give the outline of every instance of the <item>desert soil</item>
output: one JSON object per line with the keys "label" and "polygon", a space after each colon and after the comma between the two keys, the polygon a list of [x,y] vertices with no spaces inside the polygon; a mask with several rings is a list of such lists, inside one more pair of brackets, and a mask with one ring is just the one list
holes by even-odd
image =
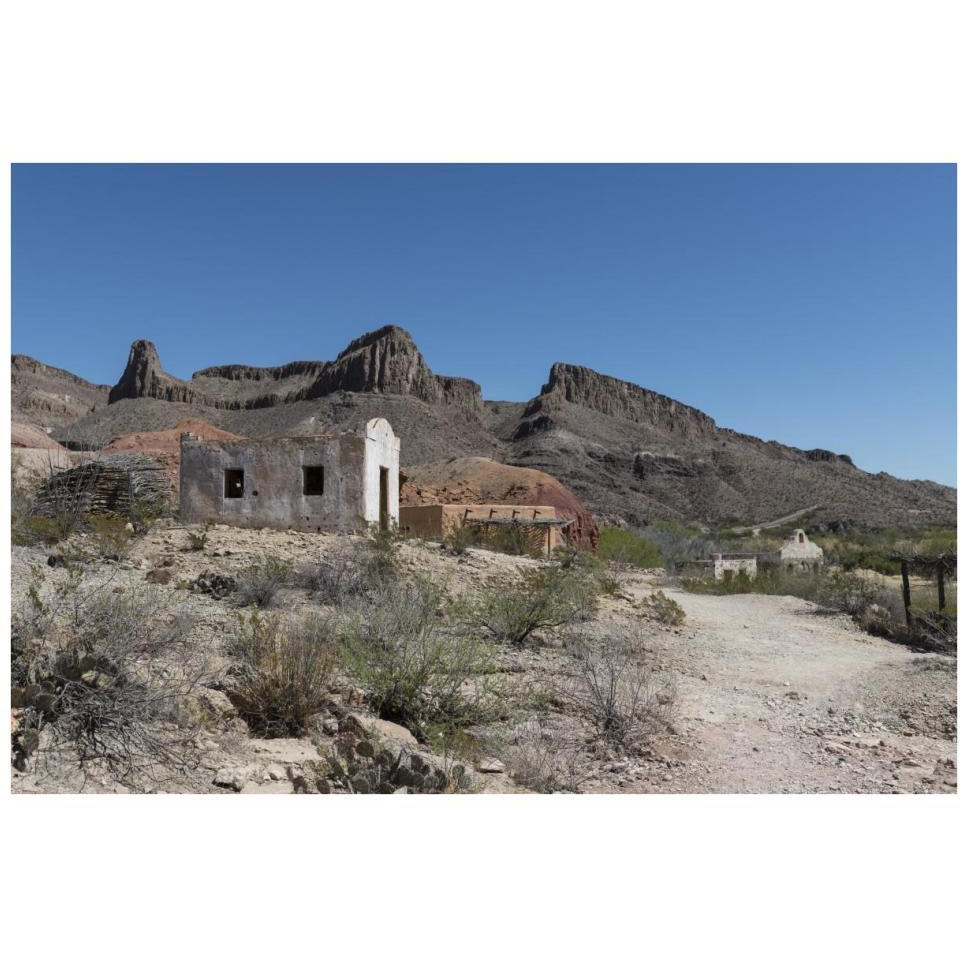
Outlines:
{"label": "desert soil", "polygon": [[[813,604],[795,598],[754,595],[714,596],[685,593],[659,572],[634,572],[627,577],[620,597],[604,597],[589,633],[640,638],[659,674],[670,679],[678,692],[671,729],[636,757],[594,756],[580,788],[586,792],[629,793],[956,792],[956,659],[918,651],[863,633],[848,616],[820,613]],[[143,583],[152,570],[170,570],[170,602],[193,614],[197,635],[215,651],[238,614],[231,602],[175,588],[208,570],[231,575],[258,556],[271,555],[297,562],[313,559],[337,545],[338,537],[213,527],[205,552],[187,552],[188,529],[164,522],[136,542],[130,558],[119,565],[96,564],[87,576],[110,583],[112,589]],[[458,558],[435,544],[410,541],[401,546],[402,565],[410,572],[429,574],[456,595],[483,586],[493,587],[539,561],[476,550]],[[311,753],[310,741],[265,741],[235,736],[236,732],[207,742],[210,753],[200,784],[171,784],[169,789],[229,789],[214,783],[216,771],[265,759],[282,763]],[[497,656],[504,674],[548,687],[571,669],[561,638],[547,635],[523,651],[501,650]],[[24,599],[32,565],[40,565],[49,582],[64,576],[62,569],[46,567],[47,550],[15,546],[13,553],[13,604]],[[658,588],[678,602],[687,615],[682,628],[667,629],[641,615],[640,601]],[[77,789],[77,782],[14,772],[13,789],[24,791]],[[478,790],[516,791],[508,772],[475,777]],[[304,590],[286,589],[278,606],[284,613],[309,608],[312,602]],[[293,792],[288,783],[249,783],[243,792]],[[112,786],[102,779],[85,788],[107,790]]]}

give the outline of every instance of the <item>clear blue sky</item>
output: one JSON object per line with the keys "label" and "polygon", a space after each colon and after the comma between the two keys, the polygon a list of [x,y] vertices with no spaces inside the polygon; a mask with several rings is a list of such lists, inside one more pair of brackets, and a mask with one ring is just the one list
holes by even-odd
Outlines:
{"label": "clear blue sky", "polygon": [[669,395],[706,411],[724,426],[806,448],[819,446],[850,454],[863,469],[956,484],[956,172],[953,166],[504,165],[500,166],[18,165],[13,170],[13,349],[104,384],[118,380],[132,339],[153,339],[167,371],[184,378],[203,366],[227,363],[273,365],[296,359],[331,359],[355,336],[389,322],[408,328],[435,372],[477,379],[487,399],[525,400],[537,393],[555,360],[582,364]]}

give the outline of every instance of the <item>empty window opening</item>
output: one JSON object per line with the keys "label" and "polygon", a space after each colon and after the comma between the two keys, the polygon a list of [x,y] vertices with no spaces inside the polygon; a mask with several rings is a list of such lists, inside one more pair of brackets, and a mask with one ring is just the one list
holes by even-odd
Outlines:
{"label": "empty window opening", "polygon": [[804,535],[801,531],[798,535],[798,541],[801,543],[805,542],[804,541]]}
{"label": "empty window opening", "polygon": [[224,469],[224,498],[242,498],[244,494],[244,471],[241,469]]}
{"label": "empty window opening", "polygon": [[306,496],[318,496],[323,494],[324,490],[324,470],[323,466],[303,466],[303,494]]}

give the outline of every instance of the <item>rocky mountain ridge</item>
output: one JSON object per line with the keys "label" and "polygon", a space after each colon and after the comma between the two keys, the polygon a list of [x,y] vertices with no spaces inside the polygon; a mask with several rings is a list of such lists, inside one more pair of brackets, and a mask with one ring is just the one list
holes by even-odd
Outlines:
{"label": "rocky mountain ridge", "polygon": [[[101,447],[122,434],[172,429],[183,417],[197,417],[241,436],[264,436],[348,430],[372,416],[386,416],[401,439],[404,466],[456,457],[484,457],[549,473],[563,482],[602,520],[640,524],[663,518],[711,525],[760,522],[818,505],[817,521],[825,525],[877,526],[946,524],[956,522],[956,489],[925,481],[909,481],[859,470],[849,456],[819,448],[804,450],[719,427],[709,414],[651,390],[569,363],[555,363],[539,394],[527,403],[483,400],[479,385],[470,380],[434,374],[407,331],[390,325],[354,339],[333,361],[298,361],[273,368],[234,364],[204,368],[185,381],[164,372],[154,345],[142,339],[135,342],[120,380],[111,390],[73,377],[72,389],[90,405],[43,419],[35,397],[64,387],[71,375],[23,357],[15,358],[13,419],[48,428],[56,439],[74,447]],[[52,371],[45,384],[42,370]]]}
{"label": "rocky mountain ridge", "polygon": [[371,392],[413,396],[429,403],[453,403],[480,411],[482,400],[479,384],[462,378],[439,376],[432,372],[408,333],[400,327],[389,325],[353,340],[333,361],[297,361],[280,366],[263,368],[237,364],[205,368],[194,373],[190,381],[181,380],[163,371],[154,343],[139,339],[132,344],[126,367],[118,383],[109,392],[109,403],[128,399],[148,398],[232,410],[252,409],[321,398],[339,391],[363,393]]}

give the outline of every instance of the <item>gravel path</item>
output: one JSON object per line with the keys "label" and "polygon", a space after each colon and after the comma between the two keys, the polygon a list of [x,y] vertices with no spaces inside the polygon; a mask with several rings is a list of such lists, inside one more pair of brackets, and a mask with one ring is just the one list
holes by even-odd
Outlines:
{"label": "gravel path", "polygon": [[[848,616],[819,614],[813,604],[795,598],[754,595],[715,596],[690,594],[668,587],[664,588],[687,612],[687,622],[681,632],[652,637],[649,645],[677,675],[680,711],[676,737],[664,753],[680,761],[656,789],[680,792],[956,792],[956,659],[920,652],[862,633]],[[635,584],[629,590],[636,598],[645,594],[650,586]]]}

